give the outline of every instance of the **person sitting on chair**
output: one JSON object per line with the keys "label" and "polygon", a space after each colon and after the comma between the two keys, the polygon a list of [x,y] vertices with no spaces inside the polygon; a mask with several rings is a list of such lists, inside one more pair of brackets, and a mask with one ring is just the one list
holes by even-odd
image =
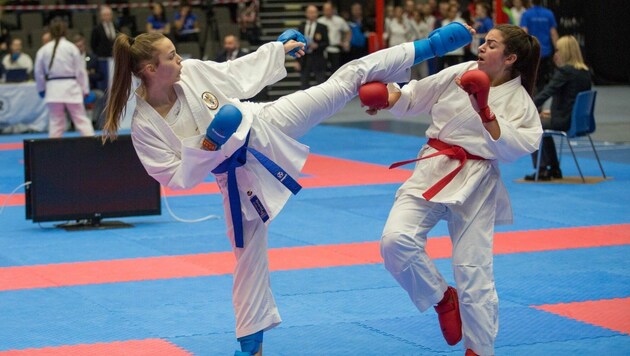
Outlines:
{"label": "person sitting on chair", "polygon": [[[563,36],[557,42],[556,52],[553,57],[554,62],[557,68],[551,80],[540,93],[535,96],[534,102],[539,109],[551,96],[552,100],[550,111],[543,111],[540,113],[543,129],[566,131],[570,128],[573,106],[579,92],[591,90],[591,74],[583,59],[579,44],[574,36]],[[553,137],[543,137],[542,146],[541,164],[537,166],[537,151],[532,154],[534,168],[539,167],[539,180],[563,179],[560,168]],[[525,180],[535,181],[535,172],[525,176]]]}
{"label": "person sitting on chair", "polygon": [[33,69],[33,62],[31,57],[27,54],[22,52],[22,40],[19,38],[13,38],[10,44],[9,53],[6,54],[2,60],[2,64],[5,70],[22,69],[26,69],[27,76],[23,78],[19,81],[26,81],[31,76]]}

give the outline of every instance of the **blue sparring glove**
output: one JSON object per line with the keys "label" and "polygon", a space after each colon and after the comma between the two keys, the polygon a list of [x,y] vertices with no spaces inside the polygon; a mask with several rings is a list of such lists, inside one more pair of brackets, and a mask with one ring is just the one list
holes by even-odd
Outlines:
{"label": "blue sparring glove", "polygon": [[458,22],[452,22],[445,26],[432,31],[427,39],[425,39],[414,41],[415,53],[414,64],[416,64],[436,56],[442,56],[449,52],[469,44],[472,40],[472,36],[468,29],[462,24]]}
{"label": "blue sparring glove", "polygon": [[242,114],[238,108],[231,104],[226,104],[217,112],[207,129],[206,135],[203,141],[202,145],[204,149],[212,151],[218,150],[237,130],[242,120]]}
{"label": "blue sparring glove", "polygon": [[[295,40],[295,41],[304,43],[304,50],[306,51],[308,43],[305,37],[302,33],[294,29],[290,29],[285,31],[276,39],[284,44],[290,40]],[[298,47],[288,52],[288,54],[295,58],[296,58],[295,54],[301,49]]]}
{"label": "blue sparring glove", "polygon": [[40,97],[40,98],[44,98],[45,96],[45,91],[42,91],[38,92],[38,93]]}
{"label": "blue sparring glove", "polygon": [[92,91],[90,91],[84,98],[84,104],[87,105],[94,103],[96,99],[96,94]]}

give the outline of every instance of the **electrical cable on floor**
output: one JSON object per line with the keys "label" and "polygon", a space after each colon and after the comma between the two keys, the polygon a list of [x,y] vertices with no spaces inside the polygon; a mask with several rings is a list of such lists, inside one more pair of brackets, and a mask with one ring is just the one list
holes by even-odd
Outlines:
{"label": "electrical cable on floor", "polygon": [[16,187],[10,194],[6,196],[4,201],[2,207],[0,207],[0,215],[2,214],[4,209],[8,204],[10,197],[16,193],[18,189],[19,189],[26,186],[31,184],[30,180]]}
{"label": "electrical cable on floor", "polygon": [[167,210],[171,216],[172,217],[177,221],[187,223],[195,223],[204,221],[212,219],[220,219],[221,217],[222,216],[212,214],[201,218],[195,219],[184,219],[177,216],[175,214],[172,210],[168,202],[166,192],[163,186],[161,186],[162,194]]}

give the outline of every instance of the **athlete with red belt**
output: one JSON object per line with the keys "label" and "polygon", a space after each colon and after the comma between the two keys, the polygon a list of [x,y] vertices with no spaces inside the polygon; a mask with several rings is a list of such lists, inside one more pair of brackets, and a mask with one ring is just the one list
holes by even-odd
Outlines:
{"label": "athlete with red belt", "polygon": [[[422,147],[417,159],[401,162],[392,166],[416,162],[413,174],[399,189],[382,235],[381,252],[386,268],[406,291],[417,308],[422,312],[434,305],[444,337],[449,345],[455,345],[463,338],[466,355],[493,355],[498,326],[498,300],[493,277],[493,243],[494,225],[512,222],[512,216],[509,198],[500,177],[498,162],[513,161],[536,150],[542,134],[540,120],[531,96],[535,80],[540,48],[537,40],[515,25],[498,25],[487,34],[485,43],[479,47],[479,60],[449,67],[434,75],[418,81],[412,81],[401,88],[394,84],[370,83],[363,86],[358,93],[369,114],[385,108],[399,117],[430,113],[432,121],[426,133],[430,141]],[[453,246],[452,265],[456,288],[449,286],[425,251],[428,232],[442,219],[446,220]]]}

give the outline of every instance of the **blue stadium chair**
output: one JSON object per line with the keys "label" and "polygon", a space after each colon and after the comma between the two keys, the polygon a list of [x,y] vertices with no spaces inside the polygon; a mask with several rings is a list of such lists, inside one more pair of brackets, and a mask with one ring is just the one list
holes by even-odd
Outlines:
{"label": "blue stadium chair", "polygon": [[[571,145],[571,139],[587,136],[591,145],[604,179],[607,179],[598,155],[590,136],[591,133],[595,132],[596,124],[595,126],[594,110],[597,91],[593,90],[579,92],[573,107],[570,127],[568,131],[544,130],[543,137],[552,136],[560,136],[561,138],[559,158],[561,156],[564,138],[566,138],[583,183],[586,182],[579,165],[574,151]],[[537,162],[540,162],[543,148],[541,139],[541,144],[538,153]],[[536,172],[535,181],[538,181],[539,170],[536,166]]]}

